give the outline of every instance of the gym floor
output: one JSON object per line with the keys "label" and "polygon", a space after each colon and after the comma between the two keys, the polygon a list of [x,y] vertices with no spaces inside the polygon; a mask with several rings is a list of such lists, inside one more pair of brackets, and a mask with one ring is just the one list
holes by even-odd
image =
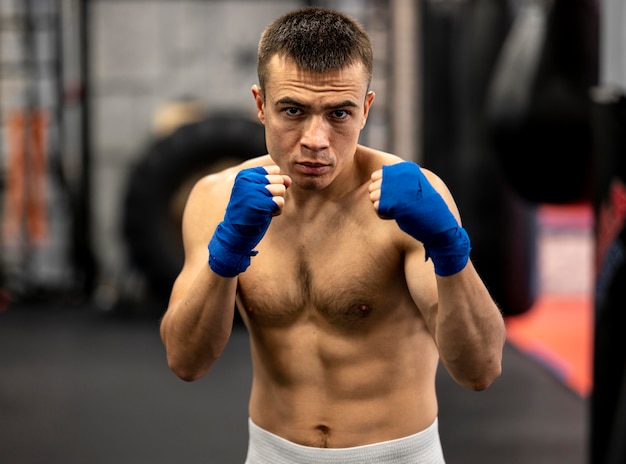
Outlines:
{"label": "gym floor", "polygon": [[[228,347],[209,375],[195,383],[184,383],[167,369],[164,351],[159,338],[157,316],[117,318],[103,315],[91,306],[53,305],[13,306],[0,315],[0,462],[4,464],[101,464],[185,463],[190,464],[242,464],[247,448],[247,401],[251,378],[248,338],[244,328],[237,324]],[[582,464],[587,462],[588,421],[588,399],[562,376],[561,363],[553,364],[528,352],[521,343],[505,345],[502,377],[486,391],[474,392],[461,388],[441,369],[437,379],[440,408],[439,425],[444,453],[449,464]],[[540,242],[542,294],[588,298],[590,275],[580,270],[589,268],[589,253],[582,257],[580,252],[589,249],[588,225],[572,225],[569,219],[558,224],[540,224]],[[570,340],[561,359],[567,360],[570,350],[581,343],[569,308],[559,322],[549,317],[551,326],[538,329],[533,324],[516,328],[526,338],[566,329]],[[563,213],[550,212],[544,219],[558,219]],[[574,219],[586,216],[574,210]]]}
{"label": "gym floor", "polygon": [[[40,307],[36,308],[13,308],[0,316],[0,462],[7,464],[69,463],[197,463],[243,463],[247,442],[247,399],[250,382],[250,364],[247,335],[242,327],[237,327],[225,352],[208,376],[194,383],[184,383],[168,371],[158,333],[158,322],[152,318],[118,319],[101,316],[89,307],[70,309]],[[440,435],[448,463],[581,464],[585,462],[587,402],[565,387],[546,369],[508,344],[505,351],[503,376],[485,392],[471,392],[456,385],[444,371],[437,377],[440,402]]]}

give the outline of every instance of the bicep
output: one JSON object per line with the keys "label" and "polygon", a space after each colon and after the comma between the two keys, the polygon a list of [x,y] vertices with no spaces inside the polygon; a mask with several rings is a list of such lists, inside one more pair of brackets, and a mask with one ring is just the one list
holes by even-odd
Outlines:
{"label": "bicep", "polygon": [[184,255],[184,261],[182,269],[174,283],[170,299],[170,306],[184,294],[192,283],[202,266],[208,265],[208,244],[218,224],[223,219],[224,209],[223,202],[220,195],[210,180],[205,178],[199,181],[192,190],[185,205],[182,221],[182,236]]}
{"label": "bicep", "polygon": [[414,243],[405,253],[404,272],[409,291],[412,298],[421,315],[425,321],[434,338],[436,328],[438,303],[437,284],[431,259],[425,262],[425,249],[418,243]]}

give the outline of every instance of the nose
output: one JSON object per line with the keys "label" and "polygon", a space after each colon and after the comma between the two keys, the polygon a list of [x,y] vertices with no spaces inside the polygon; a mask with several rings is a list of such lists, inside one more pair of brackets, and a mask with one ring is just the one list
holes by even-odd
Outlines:
{"label": "nose", "polygon": [[329,132],[330,128],[328,122],[321,116],[314,115],[314,116],[309,117],[305,123],[301,139],[301,144],[307,148],[316,151],[327,148],[329,144]]}

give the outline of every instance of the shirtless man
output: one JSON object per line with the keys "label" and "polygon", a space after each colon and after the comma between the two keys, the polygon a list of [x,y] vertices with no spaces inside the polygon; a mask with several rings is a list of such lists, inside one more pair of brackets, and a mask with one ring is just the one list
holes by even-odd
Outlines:
{"label": "shirtless man", "polygon": [[173,287],[169,306],[160,328],[170,368],[184,380],[192,381],[205,375],[221,354],[230,337],[236,305],[250,334],[253,378],[249,407],[250,438],[247,463],[393,462],[398,463],[439,463],[444,461],[437,429],[436,368],[440,360],[457,382],[474,390],[486,389],[500,374],[505,331],[501,314],[469,260],[469,239],[460,224],[457,208],[446,186],[436,175],[398,157],[357,144],[375,96],[369,89],[372,68],[371,43],[360,25],[341,13],[311,7],[280,17],[264,31],[259,47],[259,85],[252,88],[259,120],[265,125],[268,154],[200,180],[190,195],[183,219],[185,264]]}

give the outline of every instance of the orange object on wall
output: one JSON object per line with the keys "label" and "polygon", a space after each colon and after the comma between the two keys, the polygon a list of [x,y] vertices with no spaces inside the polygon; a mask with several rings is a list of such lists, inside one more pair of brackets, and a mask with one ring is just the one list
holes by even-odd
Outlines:
{"label": "orange object on wall", "polygon": [[44,243],[48,235],[46,191],[47,156],[47,115],[43,110],[25,111],[15,111],[7,119],[7,130],[8,178],[5,199],[3,222],[3,240],[10,245],[16,243],[23,237],[27,243],[40,245]]}

